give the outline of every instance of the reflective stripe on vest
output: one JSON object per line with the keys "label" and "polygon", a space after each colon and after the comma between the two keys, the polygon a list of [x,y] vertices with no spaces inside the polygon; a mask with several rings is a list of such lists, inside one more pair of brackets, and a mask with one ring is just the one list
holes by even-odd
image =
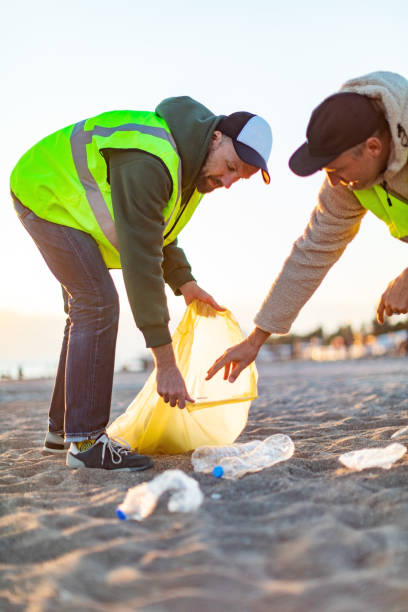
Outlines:
{"label": "reflective stripe on vest", "polygon": [[[85,191],[88,202],[102,231],[111,244],[118,250],[117,236],[114,223],[109,210],[97,183],[90,172],[88,165],[86,149],[86,145],[91,143],[94,135],[108,137],[118,131],[138,131],[142,133],[151,135],[168,141],[178,155],[177,147],[172,135],[163,128],[139,124],[125,124],[110,128],[100,126],[96,126],[91,130],[85,130],[84,126],[87,120],[83,120],[74,125],[70,140],[73,158],[76,170],[80,181]],[[177,207],[180,198],[181,182],[181,162],[179,162],[177,170],[178,180],[177,191],[172,210],[165,221],[164,232],[172,219],[173,214]]]}

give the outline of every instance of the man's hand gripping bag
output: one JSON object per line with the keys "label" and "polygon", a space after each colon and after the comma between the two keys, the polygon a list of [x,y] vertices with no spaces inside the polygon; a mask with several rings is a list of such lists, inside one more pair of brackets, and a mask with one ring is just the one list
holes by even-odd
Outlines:
{"label": "man's hand gripping bag", "polygon": [[190,403],[182,410],[165,403],[156,391],[156,371],[152,372],[141,391],[125,412],[108,427],[108,435],[125,439],[131,448],[145,454],[174,454],[186,452],[204,445],[226,445],[234,442],[246,425],[251,401],[257,397],[257,372],[254,363],[247,367],[233,384],[223,379],[223,369],[209,381],[205,381],[207,369],[226,349],[242,341],[243,337],[237,322],[229,311],[218,312],[208,305],[194,300],[188,307],[173,336],[173,346],[177,363],[190,394],[195,400],[194,404]]}

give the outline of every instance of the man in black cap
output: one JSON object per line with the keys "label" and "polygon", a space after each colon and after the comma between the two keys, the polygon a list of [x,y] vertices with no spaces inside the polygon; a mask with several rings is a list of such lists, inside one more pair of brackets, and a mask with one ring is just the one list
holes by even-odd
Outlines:
{"label": "man in black cap", "polygon": [[63,288],[67,322],[49,415],[49,428],[42,451],[55,454],[68,452],[68,467],[141,470],[152,466],[150,458],[137,455],[107,437],[105,431],[109,419],[119,307],[118,297],[108,269],[122,267],[129,300],[135,320],[154,356],[157,370],[157,389],[164,401],[182,409],[191,399],[175,360],[168,326],[169,318],[164,286],[166,282],[177,295],[182,295],[188,305],[195,298],[222,310],[213,298],[196,283],[184,253],[177,245],[177,235],[190,219],[204,194],[220,187],[228,188],[239,179],[249,178],[260,169],[265,182],[270,183],[267,163],[273,138],[268,123],[257,115],[241,111],[228,116],[216,115],[200,103],[186,96],[165,99],[154,111],[111,111],[79,122],[50,135],[32,147],[18,162],[11,175],[11,188],[16,210],[23,224],[38,246],[48,266]]}
{"label": "man in black cap", "polygon": [[[307,141],[290,157],[289,166],[298,176],[308,176],[321,169],[327,174],[305,233],[294,243],[292,250],[255,319],[256,328],[241,344],[228,350],[208,371],[209,379],[220,369],[224,367],[224,376],[233,382],[244,368],[255,359],[260,347],[272,333],[283,334],[287,333],[300,310],[320,284],[330,268],[339,258],[348,244],[358,232],[361,221],[368,209],[388,225],[390,234],[408,243],[408,81],[400,75],[388,72],[376,72],[347,82],[340,91],[323,101],[313,112],[307,128]],[[378,321],[382,324],[385,315],[408,313],[408,267],[390,283],[381,297],[377,310]]]}

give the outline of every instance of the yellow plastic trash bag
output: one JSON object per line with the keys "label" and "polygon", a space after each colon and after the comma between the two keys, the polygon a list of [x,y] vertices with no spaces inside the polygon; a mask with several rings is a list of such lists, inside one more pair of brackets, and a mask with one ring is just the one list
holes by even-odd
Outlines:
{"label": "yellow plastic trash bag", "polygon": [[173,346],[177,363],[190,394],[197,402],[188,404],[183,410],[165,403],[156,391],[156,371],[152,372],[143,388],[125,412],[108,427],[108,435],[125,439],[131,448],[146,454],[173,454],[182,453],[204,445],[226,445],[234,442],[246,425],[251,401],[257,397],[257,372],[254,363],[245,369],[233,384],[223,379],[223,370],[219,372],[209,381],[205,381],[207,369],[225,350],[243,339],[238,323],[229,311],[218,312],[211,307],[195,300],[188,307],[173,336]]}

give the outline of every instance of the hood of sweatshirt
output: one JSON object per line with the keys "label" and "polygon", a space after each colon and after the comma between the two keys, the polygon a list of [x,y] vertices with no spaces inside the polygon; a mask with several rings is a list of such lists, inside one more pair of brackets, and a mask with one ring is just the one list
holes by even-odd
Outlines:
{"label": "hood of sweatshirt", "polygon": [[202,104],[187,96],[165,98],[154,111],[165,120],[175,140],[182,163],[182,200],[189,198],[194,189],[197,177],[205,159],[212,135],[218,123],[223,116],[217,116]]}
{"label": "hood of sweatshirt", "polygon": [[400,171],[408,162],[408,81],[400,75],[392,72],[378,71],[359,77],[351,79],[342,85],[340,91],[354,92],[372,98],[378,102],[384,113],[389,125],[392,137],[391,150],[386,170],[383,175],[386,180],[390,179]]}

